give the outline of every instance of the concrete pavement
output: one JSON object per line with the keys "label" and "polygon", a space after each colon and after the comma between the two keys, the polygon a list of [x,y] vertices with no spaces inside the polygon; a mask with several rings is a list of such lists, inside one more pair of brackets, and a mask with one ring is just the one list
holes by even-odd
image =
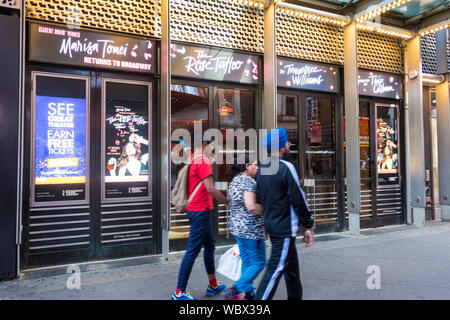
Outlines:
{"label": "concrete pavement", "polygon": [[[349,300],[354,299],[375,300],[382,299],[416,300],[429,299],[450,299],[450,222],[430,222],[423,228],[405,225],[363,230],[360,237],[351,236],[345,233],[338,233],[318,236],[313,247],[307,248],[298,240],[298,249],[304,295],[304,299],[314,300],[333,299]],[[165,261],[156,256],[127,259],[116,261],[80,264],[81,274],[81,289],[67,289],[67,266],[26,272],[21,279],[0,283],[0,299],[108,299],[123,299],[168,300],[176,285],[178,272],[183,253],[172,253],[169,260]],[[207,282],[201,253],[193,269],[188,287],[192,295],[202,299],[209,299],[204,294]],[[276,301],[286,299],[285,285],[282,279],[275,297]],[[367,284],[372,287],[377,284],[375,277],[378,270],[380,274],[380,288],[369,289]],[[218,274],[218,279],[228,285],[233,284],[230,280]],[[216,261],[227,248],[217,248]],[[225,299],[222,295],[212,298],[216,300]],[[255,283],[258,284],[262,274]]]}

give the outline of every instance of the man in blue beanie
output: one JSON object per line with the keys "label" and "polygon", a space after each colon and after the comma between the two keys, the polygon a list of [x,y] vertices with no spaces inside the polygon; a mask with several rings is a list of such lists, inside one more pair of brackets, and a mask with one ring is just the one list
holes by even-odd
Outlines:
{"label": "man in blue beanie", "polygon": [[[270,238],[272,249],[266,271],[259,285],[256,295],[256,300],[271,300],[276,291],[280,278],[284,275],[287,291],[287,300],[302,300],[302,290],[298,257],[295,242],[300,223],[306,228],[303,240],[308,248],[314,244],[314,222],[306,201],[306,197],[300,185],[300,180],[293,164],[284,160],[289,151],[288,137],[285,128],[271,130],[263,140],[263,146],[269,151],[271,159],[267,164],[261,164],[256,177],[258,202],[262,204],[265,229]],[[273,165],[274,161],[278,163],[278,171],[265,175],[262,168]]]}

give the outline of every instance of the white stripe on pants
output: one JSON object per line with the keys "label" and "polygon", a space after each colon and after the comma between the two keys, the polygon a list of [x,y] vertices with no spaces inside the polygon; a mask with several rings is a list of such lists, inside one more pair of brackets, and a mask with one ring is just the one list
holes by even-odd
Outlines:
{"label": "white stripe on pants", "polygon": [[269,295],[272,290],[277,278],[279,277],[281,273],[284,269],[286,258],[288,254],[289,250],[290,242],[291,238],[285,238],[283,243],[283,247],[280,259],[277,268],[271,278],[261,299],[266,301]]}

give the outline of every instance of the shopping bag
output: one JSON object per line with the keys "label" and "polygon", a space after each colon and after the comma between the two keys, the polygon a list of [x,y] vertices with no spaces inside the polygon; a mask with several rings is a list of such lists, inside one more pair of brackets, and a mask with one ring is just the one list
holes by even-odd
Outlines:
{"label": "shopping bag", "polygon": [[237,244],[230,248],[220,257],[218,266],[216,271],[221,274],[230,279],[236,282],[241,276],[241,269],[242,261],[240,257],[239,248]]}

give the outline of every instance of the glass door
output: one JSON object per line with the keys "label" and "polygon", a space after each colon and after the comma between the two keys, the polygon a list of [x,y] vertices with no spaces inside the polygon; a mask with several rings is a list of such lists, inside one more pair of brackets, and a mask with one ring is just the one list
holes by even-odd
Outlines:
{"label": "glass door", "polygon": [[339,200],[336,181],[336,160],[337,156],[336,143],[336,97],[331,95],[309,93],[287,92],[278,93],[277,106],[277,127],[287,129],[291,152],[288,160],[295,164],[299,172],[307,198],[309,206],[314,215],[317,228],[323,231],[334,231],[338,226]]}
{"label": "glass door", "polygon": [[[234,177],[231,168],[231,164],[226,163],[227,158],[232,160],[240,154],[251,153],[256,154],[256,144],[251,146],[245,134],[252,134],[251,130],[247,132],[248,129],[254,129],[256,121],[256,90],[204,84],[180,81],[172,84],[171,99],[171,131],[175,134],[177,129],[186,129],[192,137],[191,141],[183,141],[187,153],[193,151],[194,141],[194,126],[202,126],[202,134],[209,129],[218,129],[212,134],[216,136],[215,161],[213,167],[213,171],[216,188],[226,195],[228,184]],[[170,245],[170,250],[181,250],[186,248],[186,241],[189,236],[189,221],[185,213],[177,213],[172,208],[171,215],[171,229],[169,233]],[[225,206],[215,203],[215,209],[213,217],[213,227],[217,237],[217,243],[228,242],[228,212]],[[179,171],[184,164],[177,164],[171,161],[171,186],[174,186]],[[172,150],[179,150],[179,155],[171,154],[181,159],[183,149],[179,141],[172,141]],[[217,136],[221,136],[223,144],[217,140]]]}
{"label": "glass door", "polygon": [[362,228],[375,226],[376,213],[372,209],[372,205],[374,202],[376,195],[373,188],[376,184],[375,178],[376,174],[374,165],[375,163],[375,157],[373,156],[374,148],[372,141],[374,141],[374,137],[373,126],[371,122],[373,118],[372,110],[370,101],[364,100],[361,99],[359,103],[360,148],[360,167],[361,189],[361,206],[360,221]]}
{"label": "glass door", "polygon": [[300,164],[299,161],[299,136],[299,108],[298,104],[299,98],[296,94],[278,94],[277,99],[277,127],[286,129],[288,136],[288,140],[290,143],[290,160],[298,169]]}
{"label": "glass door", "polygon": [[152,190],[155,174],[153,170],[153,160],[152,133],[154,126],[152,114],[152,82],[138,80],[102,73],[101,78],[102,115],[101,120],[101,148],[97,148],[100,154],[101,163],[98,167],[101,179],[100,212],[98,216],[99,247],[98,258],[110,258],[143,255],[152,253],[154,244],[154,228]]}
{"label": "glass door", "polygon": [[[227,163],[227,159],[235,161],[239,155],[248,154],[252,154],[256,159],[257,150],[257,146],[250,143],[245,134],[256,134],[256,131],[250,132],[245,131],[255,128],[255,91],[242,89],[221,88],[217,88],[214,97],[214,111],[216,112],[217,126],[223,137],[223,147],[216,150],[216,157],[221,159],[223,163],[216,164],[217,171],[215,175],[216,187],[226,195],[228,185],[232,180],[234,176],[231,169],[232,165]],[[228,230],[228,211],[225,205],[218,204],[217,229],[218,235],[226,235]],[[250,141],[256,141],[255,138]]]}
{"label": "glass door", "polygon": [[359,103],[360,153],[361,197],[361,203],[360,224],[361,228],[370,228],[403,222],[403,191],[400,176],[400,152],[399,121],[398,104],[377,103],[368,98],[361,98]]}
{"label": "glass door", "polygon": [[330,229],[332,230],[337,227],[338,221],[338,199],[336,179],[336,99],[331,96],[304,94],[303,99],[303,123],[305,127],[302,148],[304,156],[302,157],[304,165],[304,169],[303,173],[306,192],[309,205],[314,215],[316,227]]}
{"label": "glass door", "polygon": [[[171,142],[171,150],[174,150],[177,144],[183,143],[186,145],[185,149],[187,153],[193,152],[194,140],[194,126],[201,125],[203,132],[209,128],[209,87],[179,84],[172,84],[171,89],[171,133],[178,129],[185,129],[190,133],[191,137],[190,141]],[[171,214],[171,224],[169,234],[169,240],[186,239],[189,237],[189,221],[185,213],[177,213],[172,207]],[[174,187],[179,170],[185,165],[182,163],[176,164],[171,160],[171,187]],[[182,148],[179,148],[180,152],[179,157],[182,157]]]}

